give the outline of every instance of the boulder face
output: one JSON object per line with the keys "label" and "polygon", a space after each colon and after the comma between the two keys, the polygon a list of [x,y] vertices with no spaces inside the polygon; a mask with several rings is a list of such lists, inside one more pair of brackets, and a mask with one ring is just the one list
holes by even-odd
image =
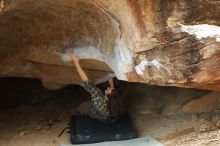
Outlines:
{"label": "boulder face", "polygon": [[0,8],[0,77],[7,77],[11,76],[22,77],[37,78],[41,79],[43,85],[50,89],[56,89],[68,84],[79,84],[81,81],[69,58],[65,53],[66,50],[71,49],[82,59],[81,63],[91,79],[97,82],[103,82],[110,74],[114,72],[118,79],[133,82],[140,82],[154,85],[186,87],[220,91],[220,2],[217,0],[181,0],[177,1],[171,0],[119,0],[115,1],[103,0],[16,0],[2,0]]}

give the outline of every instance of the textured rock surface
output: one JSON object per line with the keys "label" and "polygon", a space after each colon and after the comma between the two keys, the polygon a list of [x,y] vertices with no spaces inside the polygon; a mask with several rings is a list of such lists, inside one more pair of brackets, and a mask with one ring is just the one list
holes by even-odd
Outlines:
{"label": "textured rock surface", "polygon": [[11,76],[16,76],[40,78],[45,86],[50,89],[54,89],[59,88],[67,84],[75,83],[79,84],[80,80],[68,57],[63,53],[67,49],[74,49],[75,53],[85,60],[82,61],[83,66],[89,74],[90,78],[98,82],[104,80],[109,73],[114,72],[119,79],[135,82],[140,82],[165,86],[191,87],[196,88],[214,90],[220,90],[220,69],[219,65],[220,61],[220,14],[220,2],[217,0],[181,0],[177,1],[171,0],[118,0],[116,1],[102,0],[16,0],[5,0],[0,12],[0,77]]}

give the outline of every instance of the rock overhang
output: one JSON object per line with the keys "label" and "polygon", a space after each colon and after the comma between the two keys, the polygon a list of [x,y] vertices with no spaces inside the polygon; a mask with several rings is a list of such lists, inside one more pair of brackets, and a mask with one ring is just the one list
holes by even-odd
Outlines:
{"label": "rock overhang", "polygon": [[[212,90],[220,90],[219,79],[220,72],[219,63],[220,63],[219,56],[220,47],[218,29],[220,25],[219,17],[218,13],[220,9],[220,5],[218,1],[170,1],[154,0],[134,1],[122,0],[118,1],[88,0],[43,0],[36,1],[30,0],[5,0],[3,9],[0,13],[0,55],[1,59],[0,76],[20,76],[25,77],[40,78],[42,82],[47,88],[54,89],[59,88],[65,85],[74,83],[79,84],[80,80],[67,55],[64,53],[66,49],[73,49],[78,56],[83,59],[82,64],[92,80],[99,82],[105,80],[113,71],[119,79],[134,82],[140,82],[157,85],[168,86],[188,87]],[[204,26],[206,31],[202,33]],[[208,35],[207,31],[213,33]]]}

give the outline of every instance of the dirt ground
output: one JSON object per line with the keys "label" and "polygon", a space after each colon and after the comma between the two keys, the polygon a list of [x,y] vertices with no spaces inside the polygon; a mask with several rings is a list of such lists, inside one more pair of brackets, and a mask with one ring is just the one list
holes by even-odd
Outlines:
{"label": "dirt ground", "polygon": [[[64,133],[60,138],[58,135],[67,125],[69,117],[73,114],[77,113],[75,109],[79,104],[79,102],[73,101],[72,102],[65,100],[54,100],[32,105],[21,105],[14,108],[10,108],[0,111],[0,146],[58,146],[61,144],[66,144],[70,143],[70,136],[68,133]],[[220,145],[220,111],[216,111],[212,113],[200,114],[178,114],[171,116],[147,115],[136,111],[131,113],[133,122],[136,129],[140,137],[149,135],[161,142],[162,144],[171,146],[175,145],[186,146],[199,146],[203,145],[214,146]]]}

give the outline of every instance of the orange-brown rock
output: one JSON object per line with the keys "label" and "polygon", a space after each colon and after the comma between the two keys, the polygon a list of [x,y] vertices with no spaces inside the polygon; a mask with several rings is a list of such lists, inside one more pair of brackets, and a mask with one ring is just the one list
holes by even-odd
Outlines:
{"label": "orange-brown rock", "polygon": [[200,97],[198,99],[192,100],[191,100],[184,105],[181,110],[181,111],[186,112],[195,113],[208,112],[212,112],[216,109],[219,109],[220,107],[220,93],[218,92],[212,92],[208,94]]}
{"label": "orange-brown rock", "polygon": [[90,0],[4,0],[0,12],[0,77],[12,76],[36,78],[40,78],[45,86],[50,89],[54,89],[59,88],[67,84],[80,83],[80,79],[69,58],[64,51],[68,49],[73,49],[78,56],[83,59],[82,64],[91,79],[100,82],[105,80],[108,76],[108,74],[114,72],[119,79],[126,80],[132,82],[140,82],[157,85],[168,86],[188,87],[212,90],[220,90],[220,3],[216,0],[205,0],[201,1],[181,0],[177,1],[169,0]]}

